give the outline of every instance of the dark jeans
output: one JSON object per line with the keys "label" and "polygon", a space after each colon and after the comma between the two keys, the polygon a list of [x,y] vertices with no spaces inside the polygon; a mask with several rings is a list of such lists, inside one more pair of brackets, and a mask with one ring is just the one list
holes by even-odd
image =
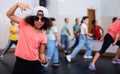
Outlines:
{"label": "dark jeans", "polygon": [[[98,52],[101,54],[103,54],[114,41],[114,39],[112,37],[109,33],[107,33],[104,38],[104,42],[103,43],[100,51]],[[120,40],[118,40],[116,44],[117,45],[120,47]]]}
{"label": "dark jeans", "polygon": [[61,45],[65,45],[65,50],[68,50],[69,46],[69,40],[67,35],[61,35]]}
{"label": "dark jeans", "polygon": [[16,61],[14,66],[12,74],[43,74],[44,70],[43,72],[44,68],[40,65],[42,64],[38,61],[40,60],[33,61],[25,60],[18,57],[16,57]]}
{"label": "dark jeans", "polygon": [[72,47],[73,50],[78,44],[79,42],[79,36],[76,36],[76,39],[74,45]]}
{"label": "dark jeans", "polygon": [[3,50],[1,54],[2,55],[4,55],[10,48],[13,44],[17,45],[18,40],[13,41],[15,40],[9,40],[7,45]]}

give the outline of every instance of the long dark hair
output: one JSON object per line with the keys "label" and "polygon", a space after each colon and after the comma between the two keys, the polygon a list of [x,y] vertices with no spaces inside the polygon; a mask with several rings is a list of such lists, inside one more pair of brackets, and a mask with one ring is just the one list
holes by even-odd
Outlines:
{"label": "long dark hair", "polygon": [[41,21],[45,22],[43,26],[41,28],[42,30],[46,30],[50,28],[51,28],[52,24],[51,20],[50,19],[46,17],[42,17]]}
{"label": "long dark hair", "polygon": [[88,16],[83,16],[81,22],[82,24],[83,22],[83,21],[89,18]]}
{"label": "long dark hair", "polygon": [[[51,27],[52,25],[51,20],[50,19],[46,17],[42,17],[41,20],[43,22],[45,22],[43,26],[39,29],[44,30],[45,30]],[[37,16],[28,16],[25,18],[25,22],[31,25],[32,26],[34,26],[34,21]],[[38,19],[39,19],[39,18],[38,17]]]}

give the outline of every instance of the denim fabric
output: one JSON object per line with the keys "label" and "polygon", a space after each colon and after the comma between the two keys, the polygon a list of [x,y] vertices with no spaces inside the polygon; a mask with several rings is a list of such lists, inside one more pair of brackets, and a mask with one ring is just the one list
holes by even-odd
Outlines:
{"label": "denim fabric", "polygon": [[61,45],[64,45],[65,46],[65,50],[68,50],[69,46],[69,40],[67,35],[61,35]]}
{"label": "denim fabric", "polygon": [[51,59],[52,61],[54,63],[59,63],[59,58],[58,47],[56,45],[56,40],[49,40],[47,41],[47,45],[46,58],[49,59],[50,59],[47,64],[43,65],[44,67],[48,67],[49,63],[50,64]]}
{"label": "denim fabric", "polygon": [[14,40],[8,40],[8,44],[7,45],[3,50],[1,54],[2,55],[6,54],[6,53],[10,48],[13,44],[17,45],[18,40],[12,41]]}
{"label": "denim fabric", "polygon": [[92,49],[92,45],[89,40],[88,41],[87,35],[83,34],[81,34],[79,38],[79,43],[78,44],[70,55],[71,55],[72,58],[74,58],[83,47],[85,45],[87,48],[85,55],[87,56],[91,56]]}
{"label": "denim fabric", "polygon": [[73,49],[78,45],[79,41],[79,36],[76,36],[76,39],[74,45],[72,47]]}

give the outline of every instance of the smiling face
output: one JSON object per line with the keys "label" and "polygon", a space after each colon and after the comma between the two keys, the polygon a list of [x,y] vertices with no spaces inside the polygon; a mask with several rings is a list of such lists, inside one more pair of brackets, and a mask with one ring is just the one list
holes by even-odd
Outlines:
{"label": "smiling face", "polygon": [[44,24],[44,21],[41,21],[41,18],[36,16],[34,19],[34,26],[36,29],[40,29]]}

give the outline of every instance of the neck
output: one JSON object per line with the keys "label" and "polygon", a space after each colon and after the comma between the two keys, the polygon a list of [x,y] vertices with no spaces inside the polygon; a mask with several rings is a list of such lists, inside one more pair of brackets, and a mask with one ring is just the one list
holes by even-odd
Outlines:
{"label": "neck", "polygon": [[40,33],[42,31],[38,28],[34,27],[34,29],[36,33]]}

